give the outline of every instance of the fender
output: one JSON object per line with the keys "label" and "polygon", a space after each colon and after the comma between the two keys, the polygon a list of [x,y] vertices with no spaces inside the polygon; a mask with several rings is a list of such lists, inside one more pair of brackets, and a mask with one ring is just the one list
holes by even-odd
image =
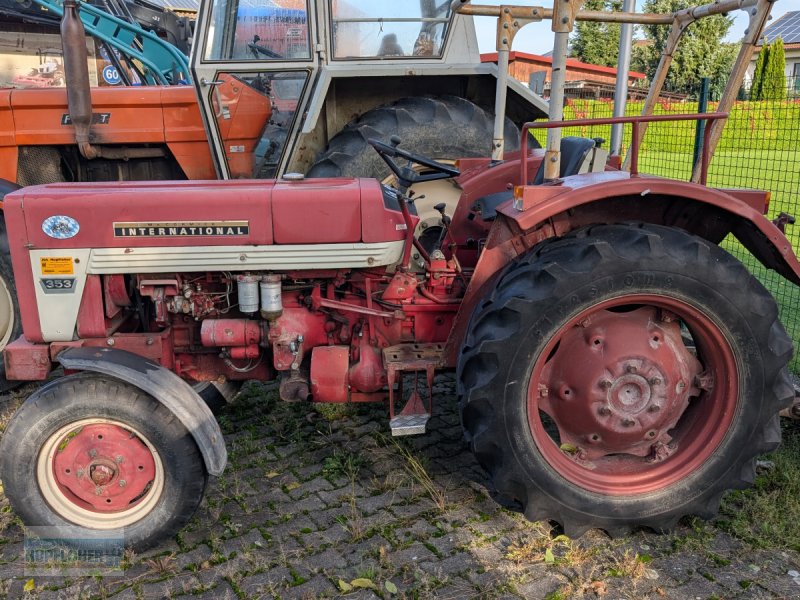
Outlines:
{"label": "fender", "polygon": [[131,384],[147,393],[160,402],[188,429],[198,446],[209,474],[219,477],[226,466],[227,454],[223,436],[215,417],[205,403],[189,385],[172,372],[156,363],[132,353],[118,349],[81,347],[67,349],[58,354],[57,359],[65,369],[91,371],[111,376]]}
{"label": "fender", "polygon": [[[570,230],[592,223],[607,223],[635,219],[679,227],[718,243],[731,231],[765,267],[775,270],[794,283],[800,285],[800,264],[789,241],[784,234],[758,210],[735,195],[750,196],[753,192],[736,190],[724,191],[697,184],[644,176],[631,177],[626,171],[610,171],[564,178],[562,186],[529,186],[515,190],[515,202],[502,205],[498,210],[515,224],[521,234],[525,235],[548,221],[554,225],[553,235],[562,235]],[[578,218],[569,226],[564,226],[575,217],[564,218],[560,227],[552,222],[557,217],[570,211],[579,215],[587,210],[592,214],[591,222]],[[601,218],[599,212],[591,209],[602,202],[616,199],[625,201],[614,211],[610,211]],[[694,214],[682,215],[667,210],[679,203],[695,206]],[[696,218],[698,209],[705,216],[709,211],[717,217],[715,224]]]}

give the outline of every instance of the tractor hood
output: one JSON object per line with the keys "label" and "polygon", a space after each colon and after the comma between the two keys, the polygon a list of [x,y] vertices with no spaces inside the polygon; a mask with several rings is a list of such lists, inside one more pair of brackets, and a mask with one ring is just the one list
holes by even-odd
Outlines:
{"label": "tractor hood", "polygon": [[392,209],[379,183],[372,179],[313,179],[297,181],[207,181],[68,184],[64,183],[28,187],[6,196],[4,210],[13,243],[27,249],[114,248],[253,245],[371,243],[404,240],[406,227],[401,212]]}

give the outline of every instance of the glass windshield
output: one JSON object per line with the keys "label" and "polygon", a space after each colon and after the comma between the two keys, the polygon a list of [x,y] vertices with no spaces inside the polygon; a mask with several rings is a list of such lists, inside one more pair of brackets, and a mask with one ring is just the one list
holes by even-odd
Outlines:
{"label": "glass windshield", "polygon": [[331,0],[333,56],[338,59],[364,58],[418,57],[422,58],[441,57],[450,15],[450,0]]}
{"label": "glass windshield", "polygon": [[205,60],[245,61],[250,60],[309,60],[310,52],[307,6],[305,0],[213,0],[209,37],[210,43],[206,49]]}

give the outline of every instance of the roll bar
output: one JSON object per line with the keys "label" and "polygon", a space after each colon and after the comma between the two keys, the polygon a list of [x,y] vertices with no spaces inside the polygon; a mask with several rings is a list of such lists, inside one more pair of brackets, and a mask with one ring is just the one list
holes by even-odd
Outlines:
{"label": "roll bar", "polygon": [[[746,9],[750,21],[730,77],[719,103],[718,113],[729,113],[757,43],[767,22],[772,5],[776,0],[723,0],[671,13],[649,13],[596,11],[580,10],[586,0],[570,0],[556,1],[552,7],[508,5],[494,6],[472,4],[470,0],[452,0],[450,9],[461,14],[477,16],[491,16],[497,19],[498,80],[496,94],[492,160],[502,160],[504,147],[504,126],[509,57],[514,38],[521,28],[530,23],[551,20],[555,35],[553,47],[549,122],[563,122],[564,86],[565,82],[568,38],[576,21],[671,25],[670,33],[648,93],[642,112],[643,116],[650,115],[663,88],[675,49],[688,25],[701,18]],[[548,126],[544,178],[549,181],[557,179],[560,171],[560,150],[561,126]],[[705,150],[710,160],[721,135],[724,120],[712,120]],[[691,180],[696,181],[700,178],[700,166],[696,166]],[[625,161],[626,168],[630,166],[630,151]],[[641,122],[642,136],[648,122]]]}

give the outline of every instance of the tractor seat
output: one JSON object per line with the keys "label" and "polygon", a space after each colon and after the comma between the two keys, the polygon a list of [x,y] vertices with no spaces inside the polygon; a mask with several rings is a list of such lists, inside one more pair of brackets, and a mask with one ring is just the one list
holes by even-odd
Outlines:
{"label": "tractor seat", "polygon": [[[560,178],[578,174],[578,173],[588,154],[595,146],[596,140],[573,136],[561,138],[561,149]],[[542,161],[532,182],[532,185],[541,185],[544,181],[544,161]]]}
{"label": "tractor seat", "polygon": [[[578,174],[580,169],[589,153],[596,145],[596,140],[579,137],[564,137],[561,141],[561,151],[560,178]],[[485,221],[490,221],[496,219],[496,210],[499,205],[513,197],[513,191],[505,191],[482,197],[474,203],[472,209],[481,213],[481,218]],[[544,161],[542,161],[531,184],[540,186],[544,181]]]}

